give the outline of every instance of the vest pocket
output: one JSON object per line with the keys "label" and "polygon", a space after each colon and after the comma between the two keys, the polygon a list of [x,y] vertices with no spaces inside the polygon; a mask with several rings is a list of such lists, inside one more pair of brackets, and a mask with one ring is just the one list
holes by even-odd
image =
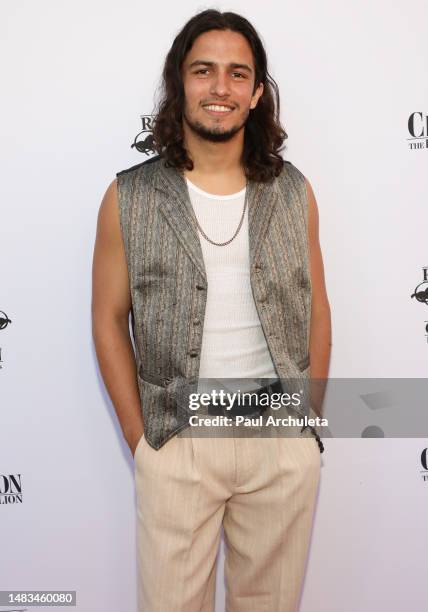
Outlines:
{"label": "vest pocket", "polygon": [[150,384],[155,385],[162,387],[166,386],[171,382],[170,379],[154,374],[142,370],[144,369],[140,366],[138,373],[139,377],[142,381],[147,382]]}

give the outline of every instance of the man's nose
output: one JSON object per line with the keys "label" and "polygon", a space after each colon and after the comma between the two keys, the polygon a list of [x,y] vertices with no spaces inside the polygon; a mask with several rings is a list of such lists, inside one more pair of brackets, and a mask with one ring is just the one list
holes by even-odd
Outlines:
{"label": "man's nose", "polygon": [[217,72],[212,81],[211,88],[211,93],[220,96],[224,96],[230,94],[230,87],[228,78],[227,73]]}

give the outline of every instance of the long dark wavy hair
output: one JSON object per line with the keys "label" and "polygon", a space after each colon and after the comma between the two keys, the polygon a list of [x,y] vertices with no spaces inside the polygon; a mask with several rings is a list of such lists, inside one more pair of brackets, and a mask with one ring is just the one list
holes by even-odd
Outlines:
{"label": "long dark wavy hair", "polygon": [[184,136],[182,124],[182,116],[184,101],[184,91],[181,70],[184,59],[198,36],[210,30],[230,30],[242,34],[247,40],[252,50],[255,67],[255,77],[254,92],[261,81],[264,85],[264,89],[255,109],[250,110],[245,126],[242,162],[247,179],[265,183],[279,175],[284,163],[279,151],[284,147],[284,140],[288,137],[280,122],[280,103],[278,85],[268,72],[266,51],[258,34],[250,22],[240,15],[232,12],[221,12],[210,8],[197,14],[187,22],[176,37],[166,57],[161,80],[161,96],[154,111],[155,118],[153,124],[154,147],[157,153],[166,159],[166,164],[181,169],[193,170],[193,163],[184,147]]}

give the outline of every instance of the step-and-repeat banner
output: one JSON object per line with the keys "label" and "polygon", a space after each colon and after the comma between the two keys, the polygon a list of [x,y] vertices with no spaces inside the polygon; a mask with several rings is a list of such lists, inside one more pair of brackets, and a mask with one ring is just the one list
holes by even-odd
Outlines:
{"label": "step-and-repeat banner", "polygon": [[[117,172],[152,157],[151,123],[163,61],[176,33],[193,14],[211,6],[186,0],[169,6],[131,1],[24,2],[2,5],[1,52],[2,73],[1,154],[1,229],[2,265],[0,299],[0,590],[31,591],[76,591],[76,608],[82,612],[135,610],[137,573],[133,462],[99,372],[91,332],[91,267],[98,211],[103,194]],[[304,0],[299,3],[287,1],[237,2],[212,7],[244,14],[260,32],[268,54],[270,71],[280,88],[282,121],[289,137],[283,154],[309,178],[317,198],[326,281],[332,314],[333,340],[330,376],[339,379],[372,379],[369,392],[356,391],[350,404],[344,394],[343,411],[365,414],[346,435],[335,435],[333,426],[324,440],[320,487],[301,604],[301,612],[380,612],[425,611],[428,468],[427,462],[428,426],[414,420],[415,408],[424,416],[424,402],[408,396],[408,416],[402,402],[399,428],[387,428],[395,399],[387,380],[424,379],[428,370],[428,251],[427,247],[428,107],[428,5],[423,0],[358,2]],[[218,561],[216,612],[224,610],[224,538]],[[0,600],[0,610],[28,608],[25,602]]]}

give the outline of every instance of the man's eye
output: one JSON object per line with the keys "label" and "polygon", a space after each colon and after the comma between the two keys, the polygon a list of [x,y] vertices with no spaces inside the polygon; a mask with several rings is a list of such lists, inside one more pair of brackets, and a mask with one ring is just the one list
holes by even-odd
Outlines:
{"label": "man's eye", "polygon": [[[199,70],[195,71],[195,74],[199,74],[206,73],[210,70],[208,69],[197,69]],[[244,76],[243,74],[238,72],[234,72],[233,75],[233,76],[237,76],[243,78],[245,78],[245,74]]]}

